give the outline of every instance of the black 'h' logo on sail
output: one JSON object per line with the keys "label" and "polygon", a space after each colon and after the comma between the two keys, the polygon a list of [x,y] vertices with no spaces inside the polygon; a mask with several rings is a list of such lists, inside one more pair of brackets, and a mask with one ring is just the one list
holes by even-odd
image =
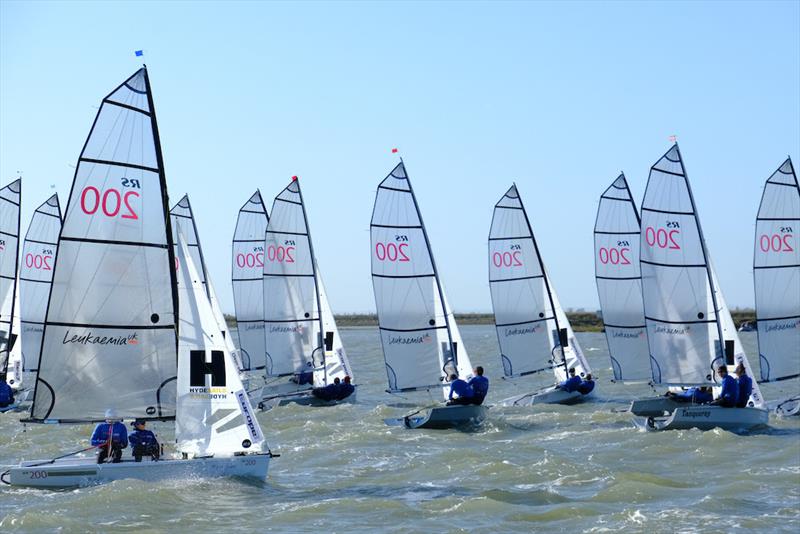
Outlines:
{"label": "black 'h' logo on sail", "polygon": [[205,377],[211,374],[211,387],[226,387],[226,374],[224,356],[223,351],[215,350],[211,350],[211,362],[206,362],[206,351],[202,350],[190,350],[190,387],[206,387],[206,382]]}

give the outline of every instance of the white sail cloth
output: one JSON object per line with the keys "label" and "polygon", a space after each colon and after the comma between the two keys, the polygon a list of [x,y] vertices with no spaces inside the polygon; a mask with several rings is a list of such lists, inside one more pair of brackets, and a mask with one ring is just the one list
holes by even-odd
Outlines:
{"label": "white sail cloth", "polygon": [[266,360],[264,325],[264,293],[263,289],[264,247],[265,234],[269,219],[260,192],[256,191],[239,210],[232,246],[232,283],[241,361],[243,370],[264,369]]}
{"label": "white sail cloth", "polygon": [[787,159],[766,181],[756,222],[754,261],[754,272],[757,324],[760,359],[761,379],[772,381],[800,376],[800,189],[791,160]]}
{"label": "white sail cloth", "polygon": [[624,175],[620,175],[600,197],[594,232],[596,281],[610,357],[615,381],[649,381],[652,377],[643,307],[639,255],[640,221],[639,215]]}
{"label": "white sail cloth", "polygon": [[238,369],[219,328],[202,281],[202,275],[195,265],[190,248],[179,232],[176,241],[178,271],[179,313],[179,333],[176,428],[177,451],[193,456],[229,456],[243,451],[256,452],[261,451],[264,437],[238,373]]}
{"label": "white sail cloth", "polygon": [[512,186],[495,205],[489,236],[488,258],[490,288],[503,369],[506,376],[521,376],[544,371],[552,370],[557,380],[565,380],[567,369],[574,367],[580,376],[591,372],[553,289],[542,260],[526,213],[516,186]]}
{"label": "white sail cloth", "polygon": [[23,242],[23,251],[20,272],[21,344],[23,367],[24,372],[37,372],[45,318],[62,221],[58,196],[54,194],[35,210]]}
{"label": "white sail cloth", "polygon": [[106,409],[115,409],[121,418],[165,418],[174,416],[174,397],[177,362],[175,267],[169,232],[167,197],[154,111],[146,69],[142,68],[104,98],[77,165],[58,247],[45,325],[44,337],[31,418],[35,420],[86,421],[103,419]]}
{"label": "white sail cloth", "polygon": [[446,388],[450,374],[458,374],[460,378],[468,378],[471,373],[471,363],[461,340],[455,320],[444,295],[420,212],[402,161],[380,184],[377,191],[371,222],[371,258],[373,286],[390,392],[424,389]]}
{"label": "white sail cloth", "polygon": [[187,194],[171,209],[170,213],[173,231],[173,239],[179,230],[184,236],[194,264],[198,269],[201,282],[206,292],[214,317],[221,332],[227,349],[237,362],[237,367],[241,368],[241,364],[238,358],[237,350],[234,344],[223,314],[220,308],[206,265],[190,201]]}
{"label": "white sail cloth", "polygon": [[21,191],[21,180],[17,179],[4,187],[0,191],[0,371],[6,368],[10,342],[12,334],[16,336],[18,332],[13,332],[12,322],[15,311],[15,293],[18,271]]}
{"label": "white sail cloth", "polygon": [[640,251],[644,305],[654,382],[674,386],[713,385],[717,383],[716,366],[724,363],[731,364],[743,363],[754,380],[751,401],[757,407],[763,406],[763,400],[719,288],[704,241],[694,201],[678,148],[677,143],[651,168],[642,208]]}

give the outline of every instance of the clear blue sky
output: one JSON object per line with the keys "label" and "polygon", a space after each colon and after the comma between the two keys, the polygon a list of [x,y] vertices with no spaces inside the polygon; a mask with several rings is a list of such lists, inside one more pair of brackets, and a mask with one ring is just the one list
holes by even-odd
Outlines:
{"label": "clear blue sky", "polygon": [[133,50],[144,49],[154,92],[171,201],[190,193],[210,271],[226,311],[233,311],[230,283],[230,242],[238,209],[258,187],[269,202],[294,174],[301,176],[315,248],[335,312],[373,311],[368,227],[376,185],[397,162],[390,149],[398,146],[414,183],[450,301],[456,311],[490,311],[485,244],[494,203],[515,179],[525,202],[555,287],[565,307],[596,309],[592,233],[598,197],[622,169],[640,203],[650,165],[668,149],[670,134],[678,136],[722,288],[730,306],[753,306],[752,262],[754,222],[763,182],[789,153],[800,167],[800,2],[471,3],[43,2],[1,2],[0,7],[0,176],[3,185],[24,170],[23,233],[33,209],[55,189],[66,200],[78,155],[102,97],[140,65]]}

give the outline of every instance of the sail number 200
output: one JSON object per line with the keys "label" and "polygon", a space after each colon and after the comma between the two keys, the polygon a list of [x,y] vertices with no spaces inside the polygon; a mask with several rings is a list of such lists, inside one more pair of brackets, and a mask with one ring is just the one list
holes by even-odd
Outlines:
{"label": "sail number 200", "polygon": [[395,235],[395,242],[377,242],[375,246],[375,255],[379,261],[402,262],[409,262],[410,260],[407,254],[408,248],[408,237],[405,235]]}
{"label": "sail number 200", "polygon": [[794,248],[790,243],[793,237],[792,231],[793,231],[792,227],[781,227],[779,235],[778,233],[770,235],[764,234],[759,237],[759,247],[764,252],[794,252]]}
{"label": "sail number 200", "polygon": [[662,249],[667,249],[680,250],[680,246],[676,240],[680,235],[679,222],[675,221],[667,221],[667,229],[661,228],[655,229],[652,227],[645,228],[645,240],[650,247],[656,246]]}
{"label": "sail number 200", "polygon": [[[87,186],[82,191],[80,197],[80,206],[82,211],[88,215],[93,215],[99,211],[107,217],[112,218],[119,216],[124,219],[138,220],[140,218],[131,205],[131,198],[140,198],[140,192],[133,190],[129,190],[122,192],[115,188],[111,188],[107,189],[102,192],[96,187],[92,186]],[[122,178],[122,187],[139,189],[140,185],[138,180],[134,179]]]}

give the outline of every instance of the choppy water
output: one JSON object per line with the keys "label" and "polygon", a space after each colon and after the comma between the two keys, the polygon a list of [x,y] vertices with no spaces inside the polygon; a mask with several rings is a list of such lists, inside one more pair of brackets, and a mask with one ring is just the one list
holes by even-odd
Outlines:
{"label": "choppy water", "polygon": [[[409,430],[384,426],[382,418],[402,414],[406,409],[386,406],[396,401],[383,392],[386,384],[377,329],[353,328],[341,332],[359,383],[358,404],[327,408],[281,407],[258,416],[273,449],[283,455],[272,462],[268,481],[262,484],[231,480],[179,480],[156,484],[128,481],[64,492],[0,488],[0,528],[1,532],[143,530],[158,531],[393,532],[492,532],[568,531],[796,531],[800,526],[800,420],[771,419],[769,431],[743,437],[723,431],[644,432],[635,428],[629,414],[615,412],[635,397],[651,394],[648,386],[613,385],[603,334],[577,334],[599,379],[596,402],[570,407],[490,408],[488,422],[478,432]],[[0,414],[0,465],[16,463],[20,458],[47,458],[86,444],[92,427],[21,426],[15,414]],[[474,363],[484,365],[492,382],[488,404],[535,386],[531,380],[520,389],[498,377],[502,375],[492,326],[462,327],[464,341]],[[764,385],[766,399],[776,400],[800,389],[798,382]],[[748,353],[754,355],[755,335],[743,334]],[[168,425],[157,428],[163,441],[172,437]]]}

